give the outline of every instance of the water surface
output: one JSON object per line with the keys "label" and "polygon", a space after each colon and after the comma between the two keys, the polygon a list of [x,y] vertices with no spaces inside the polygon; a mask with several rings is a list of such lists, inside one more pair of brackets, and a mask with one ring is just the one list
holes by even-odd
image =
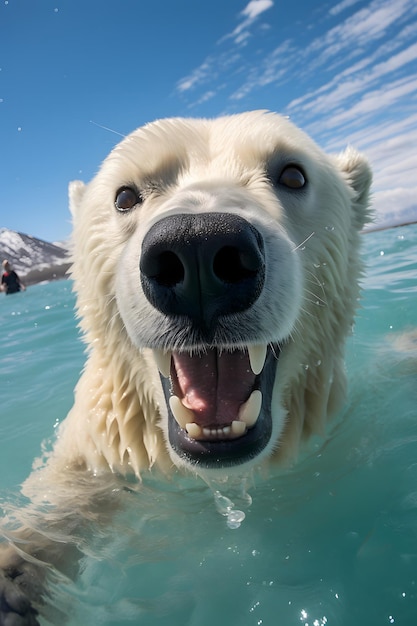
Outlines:
{"label": "water surface", "polygon": [[[295,467],[265,478],[257,477],[246,486],[253,502],[225,486],[225,495],[230,495],[247,517],[238,529],[231,530],[216,508],[212,491],[198,479],[174,477],[171,483],[148,477],[139,491],[134,484],[129,492],[114,478],[114,498],[119,510],[110,528],[103,528],[82,545],[85,552],[83,572],[77,583],[56,582],[54,603],[64,608],[71,625],[210,626],[214,624],[233,626],[382,626],[386,624],[416,626],[417,614],[417,225],[365,235],[363,242],[369,272],[364,282],[364,295],[353,335],[349,340],[347,357],[350,391],[347,404],[328,441],[314,441],[309,453]],[[73,390],[85,360],[73,313],[74,298],[69,280],[29,288],[25,293],[0,298],[0,367],[2,396],[0,406],[0,470],[1,492],[5,501],[17,504],[17,487],[30,471],[33,458],[39,455],[42,440],[52,437],[56,426],[71,407]]]}

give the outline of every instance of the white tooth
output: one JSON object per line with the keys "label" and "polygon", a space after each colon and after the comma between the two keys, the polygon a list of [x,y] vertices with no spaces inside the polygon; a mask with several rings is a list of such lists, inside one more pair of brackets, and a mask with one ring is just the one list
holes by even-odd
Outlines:
{"label": "white tooth", "polygon": [[202,430],[200,426],[193,422],[189,423],[187,423],[185,428],[190,436],[194,439],[201,439],[202,437]]}
{"label": "white tooth", "polygon": [[254,374],[257,375],[261,372],[264,366],[265,361],[267,352],[267,344],[258,345],[248,345],[248,350],[250,362],[251,367]]}
{"label": "white tooth", "polygon": [[262,393],[258,390],[254,390],[249,398],[245,403],[241,405],[238,415],[240,421],[244,422],[248,428],[251,428],[256,422],[259,416],[261,410],[262,402]]}
{"label": "white tooth", "polygon": [[240,421],[233,421],[231,425],[231,434],[232,438],[235,438],[241,436],[245,433],[246,429],[246,425],[244,422]]}
{"label": "white tooth", "polygon": [[169,404],[172,412],[176,420],[181,427],[181,428],[185,429],[187,424],[194,420],[194,412],[184,406],[181,401],[177,396],[174,395],[169,398]]}
{"label": "white tooth", "polygon": [[166,378],[170,377],[171,359],[171,353],[169,350],[168,352],[157,349],[153,350],[154,356],[158,369],[162,375]]}
{"label": "white tooth", "polygon": [[202,430],[202,432],[205,437],[209,437],[212,433],[211,429],[210,428],[204,427]]}

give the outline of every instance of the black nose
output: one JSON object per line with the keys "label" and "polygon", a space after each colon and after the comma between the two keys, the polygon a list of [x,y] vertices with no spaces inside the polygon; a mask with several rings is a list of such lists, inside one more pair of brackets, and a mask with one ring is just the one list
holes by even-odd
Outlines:
{"label": "black nose", "polygon": [[200,214],[181,214],[163,218],[152,226],[143,240],[140,266],[142,287],[147,298],[154,307],[168,316],[187,316],[198,328],[210,329],[219,317],[245,311],[256,301],[262,290],[265,274],[264,246],[262,236],[248,221],[236,215],[225,213],[204,213]]}

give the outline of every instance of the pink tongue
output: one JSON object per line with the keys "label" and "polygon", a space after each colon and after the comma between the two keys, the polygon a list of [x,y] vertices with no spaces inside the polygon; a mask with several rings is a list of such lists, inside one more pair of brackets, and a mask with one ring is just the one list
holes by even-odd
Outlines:
{"label": "pink tongue", "polygon": [[190,409],[194,412],[196,423],[203,427],[228,424],[237,419],[240,406],[247,400],[251,393],[255,382],[255,376],[251,370],[248,354],[246,350],[224,351],[220,355],[216,349],[210,349],[204,354],[192,356],[184,353],[173,353],[173,360],[179,389],[175,388],[174,393],[180,397],[184,406]]}

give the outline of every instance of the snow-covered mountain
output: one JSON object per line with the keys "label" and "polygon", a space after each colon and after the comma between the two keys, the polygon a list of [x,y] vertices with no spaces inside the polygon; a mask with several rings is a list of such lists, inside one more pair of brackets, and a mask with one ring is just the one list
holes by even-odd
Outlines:
{"label": "snow-covered mountain", "polygon": [[3,259],[8,259],[14,269],[18,274],[25,284],[31,284],[46,280],[52,280],[58,278],[65,278],[67,270],[70,264],[68,251],[64,245],[60,244],[53,244],[22,233],[10,230],[6,228],[0,228],[0,264]]}

